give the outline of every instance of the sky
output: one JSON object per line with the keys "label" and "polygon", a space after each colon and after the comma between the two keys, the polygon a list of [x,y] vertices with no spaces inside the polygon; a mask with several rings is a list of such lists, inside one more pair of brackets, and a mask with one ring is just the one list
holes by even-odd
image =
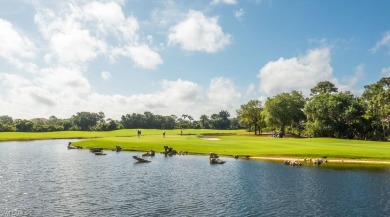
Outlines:
{"label": "sky", "polygon": [[364,86],[376,82],[382,77],[390,76],[390,0],[345,0],[341,1],[317,0],[210,0],[189,1],[157,0],[152,1],[138,0],[0,0],[0,115],[8,115],[14,118],[48,118],[53,115],[59,118],[68,118],[80,111],[104,112],[107,118],[119,119],[123,115],[147,111],[162,115],[190,115],[197,119],[203,114],[210,115],[226,109],[234,117],[238,108],[252,99],[265,100],[282,92],[297,90],[308,96],[311,88],[321,81],[332,81],[341,91],[350,91],[358,96],[364,91]]}

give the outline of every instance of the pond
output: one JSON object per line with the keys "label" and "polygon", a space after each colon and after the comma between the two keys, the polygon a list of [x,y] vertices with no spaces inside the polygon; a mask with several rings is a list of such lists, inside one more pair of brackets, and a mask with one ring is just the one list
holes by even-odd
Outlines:
{"label": "pond", "polygon": [[343,170],[309,167],[291,167],[277,163],[224,158],[227,162],[222,165],[210,165],[206,156],[183,156],[165,157],[159,154],[152,158],[152,163],[139,164],[131,157],[140,153],[105,151],[107,156],[95,156],[87,150],[67,150],[67,143],[71,140],[44,140],[46,141],[0,142],[0,216],[160,216],[333,216],[390,216],[390,168],[371,170],[358,169],[350,170]]}

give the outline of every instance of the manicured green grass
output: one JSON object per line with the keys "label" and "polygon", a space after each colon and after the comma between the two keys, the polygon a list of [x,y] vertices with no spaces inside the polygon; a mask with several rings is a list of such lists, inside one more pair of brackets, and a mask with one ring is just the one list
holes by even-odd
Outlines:
{"label": "manicured green grass", "polygon": [[[82,138],[93,138],[114,137],[118,137],[137,136],[137,129],[126,129],[124,130],[120,130],[104,132],[90,131],[70,131],[48,132],[41,132],[43,133],[35,132],[0,132],[0,141],[9,141],[28,140],[51,139],[59,139]],[[224,133],[238,134],[246,132],[243,130],[216,130],[194,129],[186,129],[188,130],[183,130],[183,134],[204,134],[211,133],[213,134]],[[142,129],[142,135],[148,136],[153,135],[162,135],[163,130],[147,129]],[[167,135],[181,134],[181,131],[176,129],[177,130],[166,130]]]}
{"label": "manicured green grass", "polygon": [[304,158],[310,157],[315,158],[326,156],[330,158],[390,160],[390,143],[386,142],[359,141],[357,140],[345,140],[326,138],[307,138],[303,139],[289,138],[282,139],[263,136],[249,136],[244,134],[231,136],[207,136],[220,139],[218,140],[206,140],[198,135],[188,136],[182,136],[175,134],[168,134],[165,139],[160,135],[147,135],[138,138],[137,136],[129,137],[110,137],[80,141],[75,144],[86,148],[97,147],[101,147],[105,149],[114,149],[117,144],[126,150],[148,151],[152,149],[159,152],[163,151],[163,146],[167,145],[179,151],[187,151],[191,153],[204,154],[211,152],[215,152],[222,155],[239,155],[262,156],[284,156]]}
{"label": "manicured green grass", "polygon": [[[166,138],[162,137],[163,130],[158,130],[142,129],[142,136],[138,138],[136,129],[129,129],[106,132],[95,132],[71,131],[40,133],[0,133],[0,140],[21,140],[54,139],[89,138],[90,139],[77,142],[73,145],[83,146],[84,148],[99,147],[106,149],[114,149],[117,144],[125,150],[144,151],[148,151],[152,149],[158,152],[162,152],[164,144],[172,147],[178,151],[187,151],[191,153],[202,154],[213,152],[223,155],[277,156],[307,158],[317,158],[323,156],[330,158],[381,160],[390,160],[390,142],[379,142],[352,140],[346,140],[326,138],[307,138],[303,139],[291,138],[286,138],[280,139],[267,136],[257,136],[249,135],[243,130],[217,130],[191,129],[183,130],[183,136],[179,135],[181,130],[166,130]],[[208,138],[217,138],[220,140],[205,140],[204,135]]]}

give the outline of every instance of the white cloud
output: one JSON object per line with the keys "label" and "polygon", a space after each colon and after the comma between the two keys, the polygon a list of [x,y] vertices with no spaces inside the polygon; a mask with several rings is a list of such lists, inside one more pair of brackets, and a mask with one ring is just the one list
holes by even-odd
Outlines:
{"label": "white cloud", "polygon": [[390,77],[390,67],[386,67],[388,68],[383,68],[381,71],[381,76],[384,77]]}
{"label": "white cloud", "polygon": [[162,59],[158,53],[152,50],[146,45],[140,45],[138,46],[131,46],[120,48],[118,48],[114,49],[112,53],[114,58],[118,56],[124,56],[129,57],[132,59],[136,66],[137,66],[148,69],[155,69],[158,65],[163,63]]}
{"label": "white cloud", "polygon": [[276,61],[269,62],[261,68],[258,76],[260,79],[260,91],[261,93],[269,96],[277,94],[281,92],[288,92],[292,90],[301,90],[306,93],[319,82],[327,80],[335,82],[332,75],[333,70],[330,64],[331,57],[329,48],[323,48],[319,49],[310,50],[303,56],[290,58],[290,59],[281,58]]}
{"label": "white cloud", "polygon": [[241,94],[236,88],[233,82],[229,79],[221,77],[219,77],[211,80],[209,88],[208,94],[207,94],[209,101],[214,108],[218,108],[231,109],[235,106],[235,102],[241,98]]}
{"label": "white cloud", "polygon": [[[32,115],[36,115],[46,111],[56,104],[56,101],[53,93],[46,89],[35,84],[31,81],[19,75],[12,74],[6,73],[0,73],[0,80],[4,81],[0,85],[1,89],[5,91],[1,94],[4,94],[0,101],[0,105],[2,108],[2,112],[6,114],[13,115],[17,118],[29,117],[32,118]],[[34,108],[33,113],[30,109]]]}
{"label": "white cloud", "polygon": [[[154,92],[145,94],[123,95],[119,94],[111,95],[106,95],[92,92],[89,82],[78,69],[64,68],[48,68],[41,71],[38,78],[32,79],[28,79],[19,75],[0,73],[0,104],[3,114],[7,114],[18,118],[25,118],[48,117],[52,115],[62,118],[68,118],[77,112],[84,111],[96,112],[103,111],[107,117],[118,119],[123,115],[134,112],[139,113],[146,111],[150,111],[156,114],[168,115],[173,114],[190,114],[196,118],[203,114],[217,113],[221,110],[227,110],[234,116],[235,110],[240,104],[241,94],[230,79],[219,77],[211,80],[208,90],[204,92],[200,86],[193,82],[179,79],[175,80],[162,80],[160,83],[160,89]],[[34,108],[34,112],[31,112],[31,108]]]}
{"label": "white cloud", "polygon": [[110,72],[106,71],[102,71],[101,73],[101,77],[105,80],[107,80],[111,78],[112,76]]}
{"label": "white cloud", "polygon": [[235,0],[213,0],[212,3],[213,4],[220,4],[221,3],[233,5],[237,3],[237,1]]}
{"label": "white cloud", "polygon": [[[35,16],[35,21],[38,25],[41,33],[50,45],[50,52],[43,56],[46,63],[51,64],[58,62],[72,67],[77,66],[85,66],[95,59],[100,55],[106,55],[114,62],[116,57],[123,56],[130,58],[136,66],[148,69],[154,69],[163,62],[159,54],[148,45],[142,42],[138,33],[139,25],[135,17],[131,16],[125,16],[119,3],[113,2],[103,2],[93,1],[84,5],[80,3],[72,2],[66,7],[57,12],[53,10],[40,8]],[[149,41],[147,36],[144,40]]]}
{"label": "white cloud", "polygon": [[191,51],[200,51],[212,53],[220,50],[230,43],[230,35],[224,33],[218,23],[218,17],[206,17],[202,12],[196,11],[189,11],[185,20],[170,28],[170,32],[168,36],[168,44],[171,45],[179,44],[181,47],[183,49]]}
{"label": "white cloud", "polygon": [[19,68],[21,68],[27,65],[23,59],[33,59],[36,55],[36,48],[34,44],[30,39],[18,32],[10,22],[6,20],[0,18],[0,57],[4,58],[10,63],[14,65]]}
{"label": "white cloud", "polygon": [[84,16],[85,16],[87,20],[97,22],[97,26],[99,30],[105,34],[112,32],[119,38],[128,42],[135,42],[139,39],[138,32],[139,26],[138,22],[135,17],[131,16],[126,17],[122,10],[121,6],[117,3],[113,2],[109,2],[105,3],[95,1],[88,4],[83,7]]}
{"label": "white cloud", "polygon": [[69,5],[69,8],[64,9],[64,11],[60,11],[56,13],[54,11],[47,9],[42,9],[37,12],[34,19],[35,23],[37,23],[43,36],[48,42],[50,46],[51,52],[45,56],[45,60],[50,63],[54,56],[61,64],[81,64],[86,63],[96,58],[101,53],[105,53],[107,44],[102,40],[97,38],[92,35],[89,29],[83,27],[83,24],[79,21],[83,16],[82,11],[75,5]]}
{"label": "white cloud", "polygon": [[234,12],[235,17],[240,20],[245,13],[245,12],[242,8],[240,9],[239,10]]}
{"label": "white cloud", "polygon": [[58,67],[56,68],[48,68],[42,69],[36,81],[39,86],[61,95],[61,97],[70,98],[74,95],[77,95],[89,93],[91,89],[91,87],[87,78],[85,78],[81,70],[74,68]]}
{"label": "white cloud", "polygon": [[202,94],[198,85],[199,84],[179,79],[174,81],[164,80],[161,83],[161,90],[148,94],[139,94],[127,96],[121,95],[104,95],[95,93],[88,96],[88,99],[82,103],[83,107],[92,111],[104,111],[107,117],[113,117],[119,119],[123,115],[134,112],[138,113],[142,113],[145,111],[150,111],[156,114],[168,115],[173,114],[182,114],[191,112],[192,115],[203,110],[197,110],[197,107],[200,103],[202,99]]}
{"label": "white cloud", "polygon": [[51,46],[60,62],[65,63],[79,63],[88,62],[96,58],[99,53],[104,52],[106,48],[106,44],[102,41],[95,38],[91,36],[89,30],[76,28],[70,28],[64,27],[62,31],[52,35],[50,40]]}
{"label": "white cloud", "polygon": [[106,28],[112,28],[112,27],[122,23],[125,19],[122,9],[120,5],[114,2],[103,3],[94,1],[84,6],[83,9],[85,16],[88,20],[97,20],[102,31],[106,31]]}
{"label": "white cloud", "polygon": [[[2,111],[6,114],[12,115],[16,118],[26,118],[47,117],[51,115],[58,115],[62,117],[69,117],[83,108],[80,106],[84,96],[90,94],[91,87],[88,81],[78,69],[60,67],[58,68],[45,68],[36,73],[30,78],[26,76],[19,75],[8,73],[0,73],[0,90],[2,90],[0,93],[0,106],[4,108]],[[30,109],[34,108],[33,113]]]}
{"label": "white cloud", "polygon": [[[88,82],[77,69],[61,68],[48,68],[41,71],[38,78],[34,79],[28,79],[22,76],[8,73],[0,73],[0,104],[3,114],[7,114],[17,118],[25,118],[48,117],[52,115],[60,117],[67,118],[79,111],[87,111],[96,112],[101,111],[105,112],[106,116],[118,119],[123,115],[132,112],[139,112],[150,111],[155,113],[168,115],[173,114],[194,113],[198,112],[196,107],[206,103],[199,103],[203,99],[200,87],[195,83],[179,79],[175,81],[162,80],[160,90],[150,94],[122,95],[105,95],[91,92],[90,86]],[[31,108],[34,108],[34,112],[31,112]]]}
{"label": "white cloud", "polygon": [[376,52],[383,47],[387,47],[389,53],[390,51],[390,31],[387,31],[384,35],[381,40],[379,40],[376,44],[371,50],[372,53],[375,53]]}

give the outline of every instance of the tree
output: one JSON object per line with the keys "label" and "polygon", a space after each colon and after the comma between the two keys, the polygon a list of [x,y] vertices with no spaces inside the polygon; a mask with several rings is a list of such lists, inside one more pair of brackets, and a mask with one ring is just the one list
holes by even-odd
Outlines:
{"label": "tree", "polygon": [[166,129],[174,129],[175,127],[175,120],[173,116],[172,118],[172,114],[171,116],[166,116],[164,117],[164,121],[163,128]]}
{"label": "tree", "polygon": [[[182,114],[182,118],[177,119],[178,127],[179,128],[183,129],[190,128],[191,128],[191,124],[190,120],[191,121],[190,117],[192,118],[192,117],[188,115],[186,114]],[[185,119],[188,118],[188,120]]]}
{"label": "tree", "polygon": [[117,121],[112,119],[108,119],[107,122],[107,129],[105,129],[111,131],[116,130],[121,128],[121,127],[120,123]]}
{"label": "tree", "polygon": [[364,101],[366,109],[365,117],[371,122],[371,130],[373,134],[374,139],[378,139],[387,140],[388,131],[390,130],[390,77],[384,77],[374,84],[369,85],[365,86],[365,90],[362,96],[362,100]]}
{"label": "tree", "polygon": [[214,129],[226,129],[230,128],[230,121],[229,116],[230,118],[230,113],[224,109],[217,114],[212,114],[211,117],[211,124]]}
{"label": "tree", "polygon": [[265,125],[264,117],[262,113],[263,109],[262,107],[262,103],[258,100],[250,100],[248,103],[240,106],[240,109],[237,110],[237,116],[239,121],[242,125],[247,127],[247,128],[249,132],[253,126],[254,128],[255,135],[260,134],[261,134],[262,127],[266,126]]}
{"label": "tree", "polygon": [[63,119],[62,122],[62,126],[64,130],[71,130],[72,126],[73,126],[72,123],[71,119]]}
{"label": "tree", "polygon": [[241,126],[238,118],[231,118],[230,121],[230,129],[242,129],[242,126]]}
{"label": "tree", "polygon": [[316,87],[315,87],[311,89],[311,96],[319,94],[328,93],[333,93],[338,92],[338,88],[332,83],[328,81],[322,81],[317,84]]}
{"label": "tree", "polygon": [[5,115],[4,116],[0,116],[0,132],[11,132],[16,131],[16,126],[15,128],[14,122],[12,118],[12,117]]}
{"label": "tree", "polygon": [[17,131],[22,132],[32,132],[33,127],[34,125],[31,121],[27,120],[17,119],[15,122],[15,126]]}
{"label": "tree", "polygon": [[362,117],[364,113],[364,109],[359,99],[355,97],[349,92],[322,92],[313,96],[305,106],[305,112],[307,119],[306,129],[309,136],[319,137],[317,136],[325,137],[348,138],[357,138],[362,136],[362,131],[360,128],[361,123],[363,122]]}
{"label": "tree", "polygon": [[144,122],[144,118],[142,114],[138,114],[134,113],[133,114],[129,115],[131,114],[122,115],[121,119],[121,123],[123,126],[123,127],[127,129],[142,128],[145,126]]}
{"label": "tree", "polygon": [[194,119],[192,116],[188,115],[189,123],[190,128],[193,128],[193,126],[192,122]]}
{"label": "tree", "polygon": [[268,98],[265,104],[264,110],[262,114],[264,115],[266,120],[269,125],[279,127],[281,132],[285,132],[285,127],[288,125],[294,126],[299,124],[299,122],[304,120],[305,116],[303,110],[305,104],[305,100],[302,94],[296,91],[292,91],[291,93],[282,93],[275,96],[271,98]]}
{"label": "tree", "polygon": [[201,115],[199,119],[200,119],[200,124],[201,128],[205,129],[209,129],[210,127],[210,120],[208,116],[204,114],[202,115]]}
{"label": "tree", "polygon": [[104,120],[104,113],[102,112],[97,113],[85,112],[79,112],[75,114],[77,115],[73,115],[71,119],[72,119],[73,126],[74,126],[78,129],[85,131],[92,130],[92,128],[96,126]]}
{"label": "tree", "polygon": [[5,115],[1,116],[0,117],[0,123],[5,124],[13,124],[13,122],[14,122],[12,117]]}

